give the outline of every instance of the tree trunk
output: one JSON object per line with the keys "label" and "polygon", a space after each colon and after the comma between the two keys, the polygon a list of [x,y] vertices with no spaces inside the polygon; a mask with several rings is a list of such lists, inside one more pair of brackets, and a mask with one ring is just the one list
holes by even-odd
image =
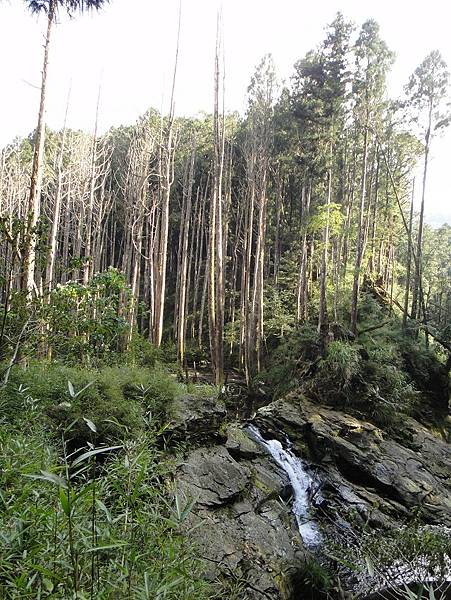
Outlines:
{"label": "tree trunk", "polygon": [[357,332],[357,321],[358,301],[360,278],[360,272],[363,258],[364,246],[364,216],[366,193],[367,167],[368,155],[368,126],[365,127],[362,173],[361,200],[360,200],[358,228],[356,253],[355,262],[351,309],[351,331],[355,336]]}
{"label": "tree trunk", "polygon": [[406,333],[407,327],[407,320],[409,300],[411,273],[412,245],[412,236],[413,216],[414,198],[415,180],[413,180],[411,198],[410,212],[409,219],[408,242],[407,255],[406,278],[405,288],[404,307],[403,315],[402,326],[404,333]]}
{"label": "tree trunk", "polygon": [[28,298],[30,299],[35,287],[35,274],[37,233],[36,229],[40,215],[41,201],[41,194],[44,160],[45,126],[45,112],[47,77],[51,34],[56,12],[56,0],[50,0],[47,15],[47,29],[44,48],[44,56],[41,83],[41,89],[37,128],[36,129],[29,198],[29,210],[27,219],[26,236],[23,257],[22,290],[26,292]]}

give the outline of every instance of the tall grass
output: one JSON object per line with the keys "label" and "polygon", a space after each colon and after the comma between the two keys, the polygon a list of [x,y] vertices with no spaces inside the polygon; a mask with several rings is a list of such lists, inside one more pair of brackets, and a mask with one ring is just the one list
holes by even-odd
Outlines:
{"label": "tall grass", "polygon": [[[105,599],[202,600],[211,596],[211,589],[201,576],[201,565],[182,530],[189,508],[180,505],[169,486],[172,477],[171,466],[156,443],[159,423],[149,415],[152,407],[183,391],[167,374],[129,372],[125,369],[99,373],[98,379],[83,389],[82,383],[93,374],[81,374],[63,388],[56,377],[56,395],[49,381],[51,374],[42,382],[35,372],[23,373],[23,382],[19,383],[20,373],[16,373],[11,382],[14,387],[5,393],[8,412],[0,431],[0,598]],[[112,446],[107,438],[97,438],[99,423],[95,421],[93,403],[114,396],[113,391],[122,393],[115,399],[127,405],[132,403],[142,422],[130,435],[122,425]],[[57,402],[78,407],[71,422],[55,428],[47,416],[48,406]],[[73,445],[73,438],[83,426],[86,431],[85,446]],[[90,408],[85,417],[81,411]]]}

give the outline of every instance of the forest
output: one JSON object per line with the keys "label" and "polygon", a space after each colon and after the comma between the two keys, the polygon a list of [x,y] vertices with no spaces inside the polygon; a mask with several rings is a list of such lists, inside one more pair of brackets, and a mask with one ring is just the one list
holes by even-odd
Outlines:
{"label": "forest", "polygon": [[[211,84],[211,113],[189,118],[175,114],[178,42],[169,111],[151,108],[134,123],[99,131],[100,100],[92,115],[92,132],[75,130],[62,123],[59,132],[46,127],[45,110],[53,32],[61,10],[83,19],[82,12],[109,8],[100,0],[25,0],[28,8],[46,22],[40,101],[36,130],[0,150],[0,598],[292,599],[315,598],[446,598],[450,588],[451,522],[449,384],[451,365],[451,224],[427,224],[428,175],[434,143],[451,122],[449,69],[438,51],[431,51],[406,81],[402,97],[389,98],[387,81],[395,59],[374,19],[357,26],[340,13],[328,24],[318,45],[295,63],[289,83],[280,84],[271,55],[264,56],[249,81],[245,114],[226,113],[227,78],[224,74],[222,32],[218,29]],[[225,556],[203,528],[205,518],[232,549]],[[306,513],[314,520],[313,543],[298,520]],[[280,558],[269,535],[263,527],[280,536]],[[288,459],[299,472],[296,484],[285,468]],[[348,524],[335,532],[333,521]]]}

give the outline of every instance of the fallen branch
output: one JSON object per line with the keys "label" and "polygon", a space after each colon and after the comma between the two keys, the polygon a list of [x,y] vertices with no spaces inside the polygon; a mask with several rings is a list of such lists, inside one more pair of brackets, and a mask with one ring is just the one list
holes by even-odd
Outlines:
{"label": "fallen branch", "polygon": [[386,320],[381,323],[367,328],[359,331],[357,332],[359,336],[360,335],[369,332],[379,329],[383,327],[391,322],[390,320]]}
{"label": "fallen branch", "polygon": [[17,361],[17,357],[19,353],[20,345],[24,334],[30,322],[30,318],[28,318],[24,324],[19,334],[14,350],[13,354],[7,367],[5,371],[5,375],[1,385],[2,387],[6,386],[9,380],[10,373],[13,366]]}

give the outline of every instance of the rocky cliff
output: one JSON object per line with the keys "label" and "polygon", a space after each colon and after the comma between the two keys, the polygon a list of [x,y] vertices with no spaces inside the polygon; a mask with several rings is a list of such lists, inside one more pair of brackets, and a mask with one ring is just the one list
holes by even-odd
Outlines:
{"label": "rocky cliff", "polygon": [[[227,598],[260,599],[292,599],[304,597],[312,565],[316,565],[317,577],[327,579],[330,587],[328,594],[366,596],[397,582],[393,574],[388,585],[383,574],[378,578],[373,565],[354,574],[344,558],[339,559],[340,549],[352,546],[361,551],[361,537],[374,534],[384,540],[413,523],[419,528],[442,531],[451,526],[450,446],[412,418],[405,421],[402,435],[396,439],[374,425],[338,410],[311,403],[301,395],[292,394],[288,399],[275,401],[258,410],[252,422],[264,438],[278,440],[281,448],[291,443],[290,453],[302,459],[305,467],[310,473],[309,512],[324,534],[322,548],[311,548],[303,539],[292,511],[293,486],[288,472],[277,463],[264,447],[247,430],[248,423],[227,423],[225,408],[219,400],[184,397],[173,408],[171,430],[176,439],[189,440],[188,449],[178,467],[175,488],[178,496],[193,504],[185,525],[205,561],[205,576],[229,590]],[[405,569],[399,585],[425,574],[406,574]],[[328,572],[338,574],[338,586],[328,581]],[[443,572],[428,575],[429,579],[444,577]],[[349,548],[341,556],[350,556]]]}

